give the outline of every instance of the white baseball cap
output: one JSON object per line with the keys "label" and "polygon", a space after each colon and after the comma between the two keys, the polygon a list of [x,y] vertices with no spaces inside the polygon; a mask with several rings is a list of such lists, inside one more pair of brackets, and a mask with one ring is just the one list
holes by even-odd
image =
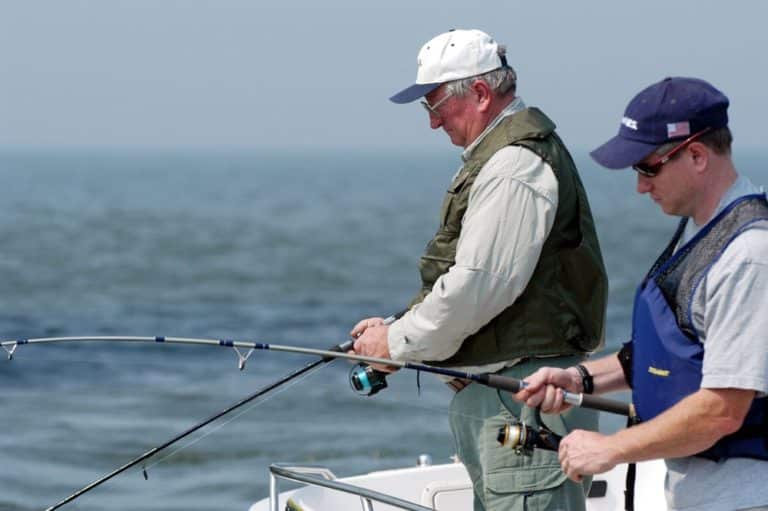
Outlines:
{"label": "white baseball cap", "polygon": [[474,76],[507,66],[506,60],[498,45],[491,36],[484,32],[476,29],[466,30],[457,29],[443,33],[428,41],[421,49],[418,55],[418,66],[416,83],[408,87],[389,98],[392,102],[401,104],[414,101],[429,93],[443,83]]}

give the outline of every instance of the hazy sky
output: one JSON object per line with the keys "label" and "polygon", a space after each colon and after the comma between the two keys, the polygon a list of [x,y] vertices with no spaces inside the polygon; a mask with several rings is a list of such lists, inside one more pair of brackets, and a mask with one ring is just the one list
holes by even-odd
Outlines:
{"label": "hazy sky", "polygon": [[615,133],[625,104],[639,89],[670,74],[705,77],[732,98],[731,118],[737,146],[762,146],[766,133],[768,74],[766,67],[768,3],[758,1],[650,0],[630,2],[617,0],[461,1],[404,0],[374,1],[148,0],[0,0],[0,146],[286,147],[377,148],[447,147],[447,137],[429,129],[427,116],[417,104],[402,106],[389,103],[386,97],[414,81],[417,50],[427,39],[450,28],[481,28],[509,47],[508,58],[519,74],[519,93],[528,104],[540,106],[554,119],[568,144],[589,149]]}

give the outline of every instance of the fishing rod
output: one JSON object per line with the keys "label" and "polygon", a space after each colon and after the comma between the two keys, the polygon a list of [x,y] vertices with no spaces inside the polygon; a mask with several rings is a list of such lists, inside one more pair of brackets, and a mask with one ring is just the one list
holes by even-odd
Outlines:
{"label": "fishing rod", "polygon": [[[318,356],[322,358],[339,358],[400,369],[406,369],[463,379],[501,390],[517,393],[527,385],[522,380],[490,373],[472,373],[411,362],[364,356],[343,351],[324,350],[284,345],[244,341],[167,337],[139,337],[94,336],[90,337],[74,337],[44,338],[7,341],[0,343],[8,352],[10,359],[18,346],[31,344],[84,341],[135,342],[150,342],[172,344],[185,344],[218,346],[235,348],[239,358],[239,369],[243,369],[246,361],[255,350],[265,350]],[[633,415],[630,404],[587,394],[563,391],[563,398],[566,403],[573,405],[625,416]],[[249,348],[244,356],[238,348]]]}

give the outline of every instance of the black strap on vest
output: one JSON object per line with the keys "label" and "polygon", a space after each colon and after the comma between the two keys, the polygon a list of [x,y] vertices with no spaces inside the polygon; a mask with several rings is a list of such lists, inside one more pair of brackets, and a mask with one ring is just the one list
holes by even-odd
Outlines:
{"label": "black strap on vest", "polygon": [[632,388],[632,369],[633,347],[632,341],[628,341],[622,345],[622,349],[617,353],[617,357],[623,372],[624,378],[629,388]]}
{"label": "black strap on vest", "polygon": [[625,487],[625,511],[634,511],[634,496],[636,477],[636,463],[629,463],[626,476]]}
{"label": "black strap on vest", "polygon": [[[628,463],[628,465],[625,482],[625,490],[624,494],[625,498],[625,511],[634,511],[634,498],[636,478],[636,463]],[[640,423],[639,419],[635,414],[628,416],[627,425],[627,429]]]}

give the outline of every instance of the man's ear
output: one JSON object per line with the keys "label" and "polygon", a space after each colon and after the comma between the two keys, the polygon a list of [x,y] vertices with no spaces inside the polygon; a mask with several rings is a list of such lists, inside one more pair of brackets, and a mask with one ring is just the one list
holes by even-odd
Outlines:
{"label": "man's ear", "polygon": [[490,86],[483,80],[477,80],[471,84],[470,88],[472,96],[475,100],[478,106],[478,111],[484,112],[488,110],[492,101],[493,96],[493,92]]}
{"label": "man's ear", "polygon": [[693,142],[688,146],[687,150],[697,172],[701,172],[708,167],[710,156],[709,148],[700,142]]}

